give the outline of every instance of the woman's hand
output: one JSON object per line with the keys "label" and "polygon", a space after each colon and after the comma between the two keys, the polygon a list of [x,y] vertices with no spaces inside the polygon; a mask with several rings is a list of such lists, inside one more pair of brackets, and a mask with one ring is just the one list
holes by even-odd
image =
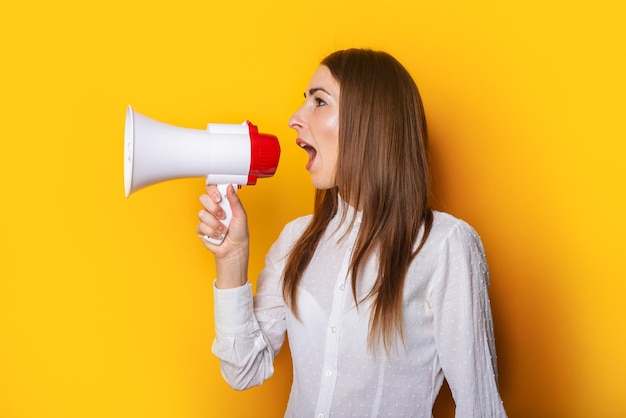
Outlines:
{"label": "woman's hand", "polygon": [[[202,239],[204,244],[215,256],[217,274],[216,287],[221,288],[229,288],[241,286],[247,282],[247,277],[249,250],[249,235],[246,212],[232,185],[228,186],[226,196],[222,196],[215,185],[207,185],[207,193],[200,196],[200,201],[203,207],[199,214],[200,223],[198,224],[197,231],[200,236],[207,236],[211,238],[219,238],[225,234],[224,240],[219,246]],[[221,222],[225,217],[224,211],[219,205],[220,199],[228,199],[232,211],[231,226],[227,229]]]}

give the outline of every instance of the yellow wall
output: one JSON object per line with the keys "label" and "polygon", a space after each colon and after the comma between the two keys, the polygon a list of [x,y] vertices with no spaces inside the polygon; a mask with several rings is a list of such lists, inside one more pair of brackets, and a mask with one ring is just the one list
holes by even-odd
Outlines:
{"label": "yellow wall", "polygon": [[305,154],[294,145],[295,134],[285,125],[319,59],[338,47],[365,46],[388,50],[406,64],[420,85],[430,121],[438,206],[473,223],[483,237],[492,269],[492,296],[500,363],[502,395],[511,417],[616,417],[626,415],[624,388],[626,338],[625,197],[625,14],[620,1],[378,1],[261,2],[252,0],[106,1],[6,1],[0,8],[0,171],[2,199],[0,210],[0,417],[275,417],[283,411],[291,381],[288,351],[279,357],[276,376],[261,388],[238,394],[227,387],[210,352],[213,335],[211,283],[215,265],[194,234],[202,179],[179,180],[152,187],[125,199],[123,191],[122,141],[125,106],[129,103],[142,113],[172,124],[201,128],[208,122],[237,123],[247,119],[280,138],[284,154],[276,177],[240,191],[250,214],[254,256],[251,265],[253,276],[261,269],[263,255],[286,221],[310,211],[312,192],[305,166]]}

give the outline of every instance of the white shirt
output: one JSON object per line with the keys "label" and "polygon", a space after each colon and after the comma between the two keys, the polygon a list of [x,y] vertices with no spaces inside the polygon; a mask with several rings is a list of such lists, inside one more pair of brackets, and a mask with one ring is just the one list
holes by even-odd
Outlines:
{"label": "white shirt", "polygon": [[[273,361],[288,334],[293,366],[293,382],[285,417],[432,417],[432,408],[445,376],[451,389],[456,405],[456,417],[507,417],[498,391],[496,360],[491,310],[488,296],[489,274],[480,237],[468,224],[445,213],[435,212],[433,228],[424,246],[411,265],[404,285],[403,320],[404,344],[399,341],[388,355],[382,347],[374,352],[368,349],[369,302],[363,302],[356,308],[348,272],[349,261],[360,223],[359,213],[350,234],[345,234],[348,222],[337,232],[340,214],[333,219],[301,281],[298,298],[299,321],[285,305],[281,287],[281,276],[288,251],[310,220],[310,216],[299,218],[287,225],[266,256],[266,265],[257,282],[257,292],[253,299],[251,284],[228,290],[214,288],[216,336],[212,352],[221,359],[222,375],[233,388],[240,390],[261,384],[273,374]],[[377,272],[375,262],[369,261],[356,288],[359,301],[369,291]]]}

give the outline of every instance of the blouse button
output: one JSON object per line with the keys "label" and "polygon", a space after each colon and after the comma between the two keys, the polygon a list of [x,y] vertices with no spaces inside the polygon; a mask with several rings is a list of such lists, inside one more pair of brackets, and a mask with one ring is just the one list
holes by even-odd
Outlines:
{"label": "blouse button", "polygon": [[332,328],[331,326],[331,331],[332,333],[336,333],[337,329],[334,325]]}
{"label": "blouse button", "polygon": [[327,370],[325,373],[325,374],[327,377],[331,377],[333,373],[332,370]]}
{"label": "blouse button", "polygon": [[345,285],[343,284],[342,283],[339,287],[340,290],[344,290],[345,289]]}
{"label": "blouse button", "polygon": [[325,415],[322,413],[320,413],[316,416],[319,418],[324,418]]}

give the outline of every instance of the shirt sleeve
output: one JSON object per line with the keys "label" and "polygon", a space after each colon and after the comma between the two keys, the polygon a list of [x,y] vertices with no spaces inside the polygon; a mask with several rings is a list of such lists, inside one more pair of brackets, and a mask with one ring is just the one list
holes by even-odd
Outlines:
{"label": "shirt sleeve", "polygon": [[237,390],[241,390],[260,385],[274,373],[273,362],[284,342],[286,333],[286,308],[282,294],[281,275],[283,269],[288,231],[283,231],[280,237],[267,254],[264,268],[258,279],[256,296],[252,296],[252,287],[250,283],[234,289],[219,289],[214,286],[214,310],[216,335],[212,348],[212,353],[219,358],[222,376],[230,386]]}
{"label": "shirt sleeve", "polygon": [[440,363],[456,404],[456,417],[506,417],[497,384],[497,367],[491,308],[488,294],[489,282],[489,272],[481,240],[472,227],[463,221],[458,220],[442,244],[438,266],[434,279],[430,297],[434,313],[435,341]]}

